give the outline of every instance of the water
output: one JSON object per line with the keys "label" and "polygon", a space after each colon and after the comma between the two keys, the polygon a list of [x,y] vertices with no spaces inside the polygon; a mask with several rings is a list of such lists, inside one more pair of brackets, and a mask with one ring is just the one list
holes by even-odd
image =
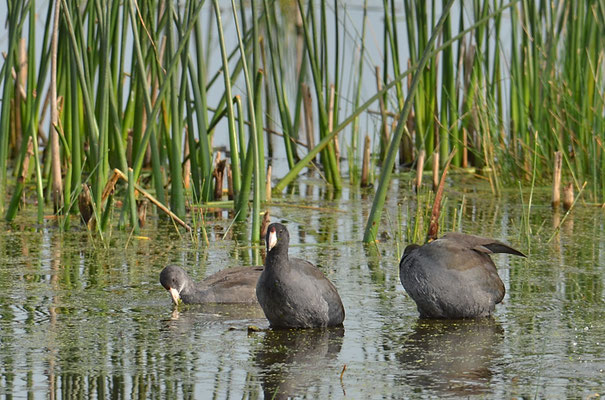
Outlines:
{"label": "water", "polygon": [[[537,193],[530,215],[531,234],[527,240],[519,194],[515,189],[496,201],[486,187],[480,188],[475,179],[461,178],[447,193],[444,227],[504,240],[531,256],[526,260],[504,255],[494,257],[508,292],[492,320],[455,322],[419,322],[414,304],[400,286],[397,267],[417,205],[407,179],[394,179],[377,246],[364,247],[360,241],[371,203],[371,194],[345,190],[338,198],[317,179],[304,179],[279,201],[291,206],[271,206],[273,220],[287,223],[293,243],[291,254],[316,263],[338,287],[347,313],[343,329],[272,332],[259,309],[223,307],[190,307],[174,314],[167,292],[158,283],[159,272],[168,262],[183,265],[196,280],[232,265],[251,265],[256,252],[229,231],[230,218],[210,219],[210,247],[177,236],[170,226],[152,219],[139,239],[114,230],[107,250],[77,227],[67,233],[59,233],[51,220],[38,227],[33,217],[20,216],[16,224],[2,225],[0,235],[0,341],[0,397],[15,398],[266,398],[289,396],[315,398],[586,398],[605,393],[604,221],[602,209],[581,206],[573,212],[550,242],[554,219],[545,190]],[[369,11],[369,28],[378,27],[368,37],[366,76],[373,77],[374,65],[382,65],[380,32],[382,14],[379,8]],[[345,67],[358,64],[352,42],[347,41]],[[362,130],[376,133],[377,119],[363,115]],[[351,30],[361,19],[359,7],[350,7]],[[407,60],[406,37],[401,36],[401,59]],[[364,96],[374,94],[373,78],[363,88]],[[283,158],[274,165],[275,176],[283,176]],[[218,68],[220,57],[211,57],[210,72]],[[0,34],[0,47],[6,50],[6,33]],[[0,6],[0,20],[4,21],[5,10]]]}
{"label": "water", "polygon": [[209,221],[210,247],[176,235],[170,226],[152,219],[138,239],[114,230],[107,250],[78,227],[61,234],[50,221],[39,227],[29,217],[1,228],[0,249],[4,261],[0,267],[0,395],[9,398],[273,398],[292,397],[323,398],[585,398],[605,393],[605,285],[603,211],[583,205],[571,214],[553,238],[553,216],[545,190],[535,194],[529,220],[532,231],[528,245],[518,189],[495,201],[487,188],[477,188],[477,179],[457,178],[457,184],[446,192],[444,229],[457,228],[459,219],[463,231],[498,238],[529,254],[528,260],[506,255],[493,256],[508,292],[492,320],[451,322],[418,320],[414,303],[401,288],[397,266],[408,224],[412,223],[417,204],[407,178],[394,179],[378,245],[365,247],[360,242],[370,204],[364,193],[345,190],[339,198],[315,179],[303,179],[278,201],[289,206],[271,206],[272,221],[286,222],[292,236],[291,254],[315,262],[339,289],[347,314],[343,329],[271,332],[259,308],[188,307],[174,313],[167,293],[158,283],[159,272],[167,263],[183,264],[196,280],[229,266],[251,264],[256,250],[237,240],[237,232],[227,231],[230,221],[225,213]]}

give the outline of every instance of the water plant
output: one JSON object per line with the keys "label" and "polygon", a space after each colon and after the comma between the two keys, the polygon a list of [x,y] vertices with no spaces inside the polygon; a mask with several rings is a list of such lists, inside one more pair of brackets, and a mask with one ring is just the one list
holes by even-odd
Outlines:
{"label": "water plant", "polygon": [[[363,137],[373,137],[373,157],[378,179],[371,213],[365,229],[364,241],[374,240],[397,156],[405,169],[414,164],[417,152],[424,150],[428,158],[437,153],[442,167],[453,149],[452,169],[473,169],[487,175],[496,196],[504,185],[549,177],[557,150],[562,154],[564,172],[578,189],[588,181],[584,197],[594,202],[605,202],[605,157],[602,146],[605,109],[604,60],[605,6],[603,2],[473,0],[462,4],[453,1],[385,0],[379,9],[322,0],[318,2],[264,0],[258,3],[186,1],[178,5],[164,0],[89,2],[59,0],[48,2],[42,30],[36,18],[37,1],[6,0],[6,56],[0,72],[2,103],[0,110],[0,162],[10,167],[0,172],[0,209],[7,220],[13,220],[35,191],[38,220],[42,221],[48,203],[66,230],[85,186],[90,188],[90,202],[100,236],[109,223],[116,205],[120,203],[118,226],[138,231],[137,204],[144,190],[180,220],[195,218],[188,210],[224,199],[223,180],[227,180],[234,221],[251,220],[250,239],[258,242],[268,166],[283,156],[285,163],[273,183],[273,201],[279,201],[279,194],[319,157],[320,174],[337,192],[345,185],[359,186]],[[377,11],[382,22],[382,46],[377,53],[367,46],[367,20]],[[228,164],[223,175],[217,172],[219,146],[225,146]],[[114,169],[125,176],[114,185],[110,183]],[[350,24],[358,10],[362,25]]]}

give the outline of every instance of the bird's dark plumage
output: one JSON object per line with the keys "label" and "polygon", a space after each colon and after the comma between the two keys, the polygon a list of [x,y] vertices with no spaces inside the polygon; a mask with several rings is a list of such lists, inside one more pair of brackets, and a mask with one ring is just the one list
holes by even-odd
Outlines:
{"label": "bird's dark plumage", "polygon": [[180,266],[170,265],[163,269],[160,275],[160,282],[165,289],[169,291],[175,304],[180,298],[186,304],[229,303],[258,304],[255,291],[258,278],[264,267],[241,267],[227,268],[208,277],[198,284],[194,283],[184,270]]}
{"label": "bird's dark plumage", "polygon": [[288,257],[289,240],[289,234],[285,226],[281,224],[275,223],[269,226],[266,235],[267,253],[265,268],[258,281],[256,289],[259,303],[272,327],[305,328],[336,326],[342,325],[345,315],[344,307],[335,286],[312,264],[305,260]]}
{"label": "bird's dark plumage", "polygon": [[405,290],[416,303],[421,317],[428,318],[446,318],[451,319],[484,317],[492,314],[496,304],[501,302],[505,294],[505,287],[499,276],[495,265],[491,259],[490,253],[506,253],[524,257],[524,254],[501,242],[491,239],[459,233],[449,233],[440,238],[421,246],[413,244],[406,247],[399,267],[400,279]]}

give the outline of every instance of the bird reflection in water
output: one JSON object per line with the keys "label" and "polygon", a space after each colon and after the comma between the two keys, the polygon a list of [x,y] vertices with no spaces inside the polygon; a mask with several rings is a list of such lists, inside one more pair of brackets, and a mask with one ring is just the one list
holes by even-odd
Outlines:
{"label": "bird reflection in water", "polygon": [[261,328],[268,328],[268,323],[265,318],[262,310],[258,305],[209,303],[210,304],[192,305],[186,305],[173,308],[170,314],[166,314],[166,316],[163,320],[163,330],[168,331],[186,333],[191,333],[192,329],[200,330],[209,329],[218,329],[219,332],[226,329],[235,330],[246,331],[249,326],[257,326]]}
{"label": "bird reflection in water", "polygon": [[341,390],[338,378],[340,371],[334,370],[334,379],[329,380],[335,384],[327,383],[320,383],[327,374],[326,365],[332,364],[328,360],[334,360],[339,354],[343,341],[344,327],[334,327],[319,329],[283,329],[266,331],[255,356],[255,361],[260,370],[260,378],[264,393],[264,398],[273,399],[278,399],[311,395],[315,397],[318,393],[309,393],[312,382],[317,382],[317,388],[327,388],[331,392]]}
{"label": "bird reflection in water", "polygon": [[440,320],[418,319],[411,334],[402,338],[403,342],[399,347],[398,359],[403,365],[402,378],[410,385],[426,390],[436,391],[440,395],[461,395],[488,394],[492,370],[504,332],[500,324],[492,318],[469,320]]}

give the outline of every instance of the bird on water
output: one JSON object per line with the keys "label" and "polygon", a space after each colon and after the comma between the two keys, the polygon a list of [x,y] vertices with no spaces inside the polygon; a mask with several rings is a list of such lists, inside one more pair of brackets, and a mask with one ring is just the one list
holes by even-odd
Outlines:
{"label": "bird on water", "polygon": [[490,256],[495,253],[505,253],[525,257],[523,253],[497,240],[466,234],[450,232],[440,238],[421,245],[411,244],[406,247],[399,266],[400,278],[403,287],[416,304],[421,318],[436,318],[453,319],[486,317],[492,315],[496,304],[501,302],[505,294],[505,287]]}
{"label": "bird on water", "polygon": [[168,265],[160,272],[160,283],[170,294],[174,304],[178,304],[180,299],[186,304],[227,303],[258,304],[255,291],[258,278],[263,270],[263,266],[227,268],[208,277],[198,284],[191,279],[183,268],[175,265]]}
{"label": "bird on water", "polygon": [[266,237],[266,243],[267,253],[264,270],[260,276],[256,289],[258,300],[271,326],[275,328],[311,328],[335,326],[342,325],[345,315],[345,311],[340,297],[335,286],[328,280],[318,268],[309,262],[301,259],[289,257],[289,232],[283,224],[274,223],[268,226]]}

